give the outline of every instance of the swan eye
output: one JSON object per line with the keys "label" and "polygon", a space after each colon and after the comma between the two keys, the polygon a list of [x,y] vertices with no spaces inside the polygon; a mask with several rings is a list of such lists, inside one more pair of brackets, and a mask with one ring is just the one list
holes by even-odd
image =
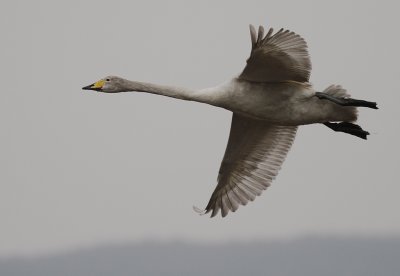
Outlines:
{"label": "swan eye", "polygon": [[109,77],[108,79],[107,77],[106,81],[110,81]]}

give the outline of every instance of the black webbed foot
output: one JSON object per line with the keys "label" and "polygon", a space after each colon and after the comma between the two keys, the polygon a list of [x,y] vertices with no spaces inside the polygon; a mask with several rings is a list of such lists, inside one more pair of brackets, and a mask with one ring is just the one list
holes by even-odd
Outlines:
{"label": "black webbed foot", "polygon": [[342,132],[350,134],[366,140],[368,135],[370,134],[370,133],[364,130],[358,125],[352,123],[346,122],[337,123],[326,122],[324,125],[335,131],[340,132]]}
{"label": "black webbed foot", "polygon": [[346,106],[365,107],[371,108],[374,109],[378,109],[377,104],[376,102],[372,102],[368,101],[353,99],[351,98],[337,97],[324,93],[320,92],[316,92],[314,95],[320,99],[323,99],[331,101],[339,105]]}

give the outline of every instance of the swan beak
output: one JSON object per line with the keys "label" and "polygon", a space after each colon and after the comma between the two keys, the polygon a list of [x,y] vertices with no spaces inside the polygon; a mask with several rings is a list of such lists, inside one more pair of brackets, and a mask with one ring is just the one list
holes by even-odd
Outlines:
{"label": "swan beak", "polygon": [[101,81],[97,81],[97,82],[90,85],[86,86],[81,89],[85,90],[88,90],[101,91],[104,84],[104,80],[99,80]]}

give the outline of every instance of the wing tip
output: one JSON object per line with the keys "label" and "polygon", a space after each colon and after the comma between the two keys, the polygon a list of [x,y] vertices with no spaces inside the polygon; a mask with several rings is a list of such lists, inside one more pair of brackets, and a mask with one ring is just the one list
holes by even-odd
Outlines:
{"label": "wing tip", "polygon": [[[192,207],[195,212],[201,216],[202,216],[212,211],[210,218],[212,218],[216,216],[219,212],[219,208],[207,209],[208,208],[204,209],[198,208],[198,207],[193,205]],[[224,217],[229,213],[227,212],[226,214],[222,213],[222,217]]]}
{"label": "wing tip", "polygon": [[196,206],[193,205],[192,207],[195,212],[202,216],[203,214],[204,216],[207,212],[207,210],[205,209],[201,209]]}
{"label": "wing tip", "polygon": [[252,45],[254,46],[256,44],[257,40],[257,32],[255,28],[252,24],[249,24],[250,33]]}

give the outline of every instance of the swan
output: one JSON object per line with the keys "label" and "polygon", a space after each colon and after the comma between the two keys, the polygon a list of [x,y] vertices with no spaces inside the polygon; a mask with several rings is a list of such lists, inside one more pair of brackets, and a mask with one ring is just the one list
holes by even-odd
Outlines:
{"label": "swan", "polygon": [[316,91],[309,82],[311,67],[306,41],[300,36],[292,31],[281,29],[275,33],[271,27],[265,35],[263,25],[257,30],[250,24],[251,53],[241,74],[225,83],[209,88],[197,90],[128,80],[117,76],[109,76],[81,89],[109,93],[127,92],[134,91],[156,94],[183,100],[205,103],[232,111],[231,127],[226,150],[218,173],[217,184],[205,209],[193,208],[202,215],[211,212],[211,217],[216,216],[220,209],[222,217],[253,200],[269,187],[276,176],[295,138],[297,127],[301,125],[320,123],[335,131],[347,133],[365,139],[369,133],[353,122],[357,120],[357,107],[366,107],[377,109],[376,102],[352,99],[341,85],[331,85],[321,92]]}

